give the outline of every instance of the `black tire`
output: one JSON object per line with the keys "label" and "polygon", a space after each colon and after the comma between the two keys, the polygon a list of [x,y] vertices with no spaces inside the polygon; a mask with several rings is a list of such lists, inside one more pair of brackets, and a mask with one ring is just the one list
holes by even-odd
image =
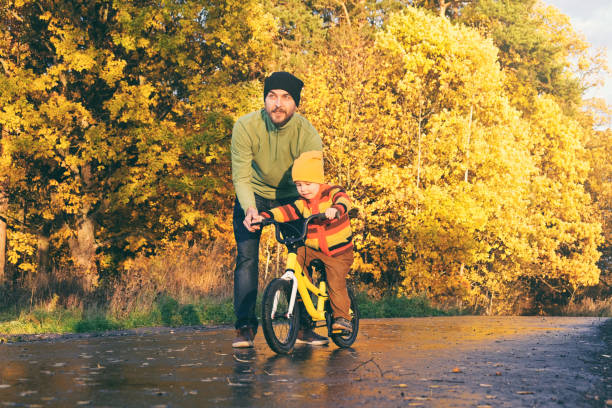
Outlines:
{"label": "black tire", "polygon": [[331,334],[332,341],[339,347],[344,348],[350,347],[355,341],[358,334],[359,326],[359,320],[360,316],[358,307],[355,296],[351,287],[347,287],[348,292],[350,301],[350,307],[352,314],[352,318],[351,322],[352,326],[352,332],[347,334]]}
{"label": "black tire", "polygon": [[[296,300],[293,310],[292,316],[286,317],[291,295],[292,282],[278,278],[271,281],[267,286],[264,292],[262,300],[262,326],[265,338],[270,348],[274,351],[280,354],[287,354],[291,352],[295,344],[299,328],[299,315],[300,311]],[[278,299],[274,318],[272,318],[274,299],[278,293]]]}

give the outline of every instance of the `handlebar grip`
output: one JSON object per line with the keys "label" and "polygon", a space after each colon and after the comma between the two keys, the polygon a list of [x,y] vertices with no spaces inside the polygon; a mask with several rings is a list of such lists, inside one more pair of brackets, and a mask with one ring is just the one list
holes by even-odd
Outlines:
{"label": "handlebar grip", "polygon": [[253,225],[266,226],[274,223],[274,219],[272,218],[265,218],[260,222],[255,222],[250,224]]}

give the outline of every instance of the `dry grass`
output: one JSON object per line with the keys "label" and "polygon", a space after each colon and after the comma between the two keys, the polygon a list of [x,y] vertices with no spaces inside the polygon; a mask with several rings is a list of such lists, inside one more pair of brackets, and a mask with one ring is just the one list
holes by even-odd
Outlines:
{"label": "dry grass", "polygon": [[[148,312],[155,309],[157,302],[164,297],[172,298],[181,304],[197,304],[204,299],[231,299],[233,295],[233,272],[235,264],[235,243],[232,235],[227,234],[206,245],[199,244],[191,245],[185,242],[174,242],[161,249],[154,256],[139,256],[124,263],[116,278],[106,281],[93,292],[83,290],[83,282],[70,270],[54,270],[50,275],[37,273],[25,275],[13,284],[0,285],[0,310],[14,315],[26,310],[44,310],[50,312],[61,309],[76,310],[105,309],[111,317],[124,318],[134,312]],[[275,242],[272,229],[263,232],[260,249],[260,262],[259,285],[261,290],[272,278],[282,275],[286,249]]]}
{"label": "dry grass", "polygon": [[612,298],[610,298],[599,300],[586,297],[579,302],[573,302],[569,304],[562,309],[562,314],[569,316],[583,316],[606,317],[612,317]]}
{"label": "dry grass", "polygon": [[234,258],[233,243],[223,239],[218,239],[208,247],[197,245],[190,246],[185,243],[175,243],[151,257],[140,256],[126,263],[125,268],[121,276],[113,286],[110,296],[109,309],[112,314],[119,317],[124,316],[135,310],[150,310],[157,299],[161,296],[169,296],[183,304],[192,303],[203,297],[231,297],[233,285],[233,268]]}

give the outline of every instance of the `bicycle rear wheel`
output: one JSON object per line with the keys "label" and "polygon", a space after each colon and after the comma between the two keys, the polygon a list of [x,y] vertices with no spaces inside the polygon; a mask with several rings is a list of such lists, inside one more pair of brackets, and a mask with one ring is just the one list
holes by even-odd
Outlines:
{"label": "bicycle rear wheel", "polygon": [[359,327],[359,320],[360,316],[358,307],[355,296],[351,287],[347,287],[350,303],[351,316],[352,332],[348,333],[340,333],[331,335],[332,341],[338,346],[342,348],[346,348],[352,345],[356,339],[358,333]]}
{"label": "bicycle rear wheel", "polygon": [[291,317],[287,315],[290,301],[292,284],[293,282],[278,278],[271,281],[267,286],[264,292],[262,300],[262,326],[265,338],[271,349],[280,354],[286,354],[291,352],[294,346],[297,336],[299,328],[299,308],[296,301]]}

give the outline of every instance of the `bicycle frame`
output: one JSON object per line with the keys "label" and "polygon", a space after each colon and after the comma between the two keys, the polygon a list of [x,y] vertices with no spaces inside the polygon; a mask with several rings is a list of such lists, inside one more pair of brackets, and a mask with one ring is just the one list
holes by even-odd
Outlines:
{"label": "bicycle frame", "polygon": [[[304,226],[304,230],[301,237],[293,238],[281,237],[280,230],[277,222],[272,219],[265,220],[261,225],[276,224],[276,237],[277,241],[286,245],[289,251],[286,262],[285,272],[280,278],[293,282],[292,287],[292,291],[287,316],[290,317],[293,313],[298,292],[299,292],[307,312],[311,317],[314,322],[326,321],[324,306],[325,302],[328,298],[325,280],[319,283],[319,287],[315,286],[305,274],[303,269],[297,259],[297,253],[298,243],[302,242],[306,235],[308,223],[313,219],[319,218],[325,218],[325,214],[316,214],[307,218]],[[273,302],[272,317],[274,317],[277,307],[278,293]],[[311,293],[318,297],[316,308],[313,302],[310,295]]]}
{"label": "bicycle frame", "polygon": [[[315,286],[305,274],[303,269],[299,264],[297,260],[297,254],[294,252],[289,252],[287,259],[287,263],[286,272],[280,277],[283,279],[293,281],[291,297],[288,312],[288,316],[292,315],[297,292],[299,292],[306,310],[314,322],[321,321],[325,321],[324,303],[328,299],[325,282],[321,280],[319,287]],[[309,293],[313,293],[318,299],[316,308]],[[275,311],[277,299],[275,299],[273,310],[273,315]]]}

